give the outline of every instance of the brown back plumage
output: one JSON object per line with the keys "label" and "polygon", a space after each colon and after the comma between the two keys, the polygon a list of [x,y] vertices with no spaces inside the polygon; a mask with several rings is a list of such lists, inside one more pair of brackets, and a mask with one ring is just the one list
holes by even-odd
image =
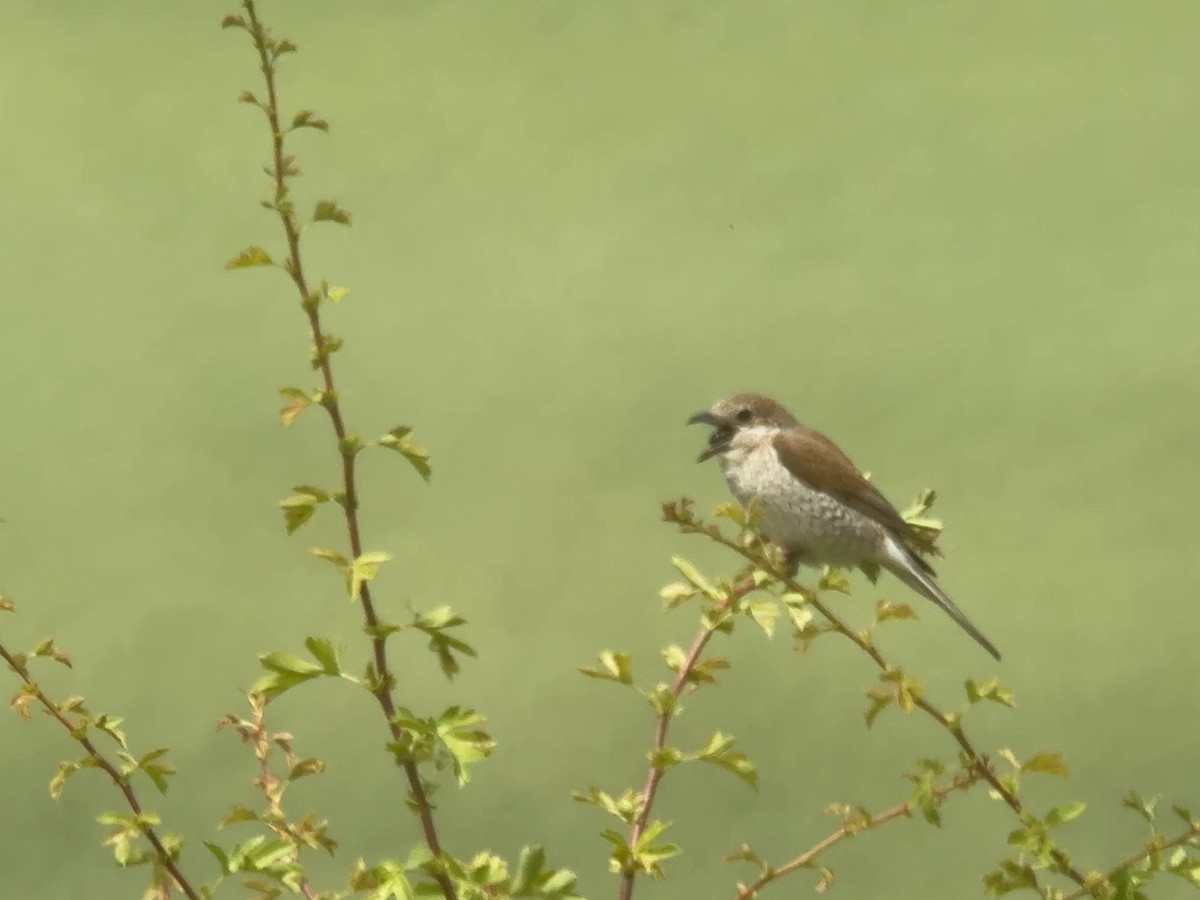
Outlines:
{"label": "brown back plumage", "polygon": [[[774,440],[774,446],[781,462],[793,475],[815,490],[826,493],[886,528],[912,550],[918,553],[939,555],[931,533],[905,521],[899,512],[874,484],[867,480],[845,453],[823,434],[807,426],[798,423],[782,431]],[[917,557],[919,565],[925,563]]]}

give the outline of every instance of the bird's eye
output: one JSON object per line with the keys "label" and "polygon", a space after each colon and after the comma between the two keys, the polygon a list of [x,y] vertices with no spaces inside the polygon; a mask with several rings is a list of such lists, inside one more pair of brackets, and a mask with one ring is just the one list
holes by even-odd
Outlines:
{"label": "bird's eye", "polygon": [[746,424],[750,422],[752,418],[752,413],[750,409],[745,406],[737,411],[734,417],[739,424]]}

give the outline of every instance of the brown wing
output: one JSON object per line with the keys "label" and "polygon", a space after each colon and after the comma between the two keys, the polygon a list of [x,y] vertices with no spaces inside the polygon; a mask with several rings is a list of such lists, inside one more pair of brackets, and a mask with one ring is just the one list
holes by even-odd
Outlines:
{"label": "brown wing", "polygon": [[878,523],[893,533],[913,549],[924,553],[939,554],[928,534],[906,522],[898,511],[878,489],[864,477],[851,460],[828,437],[813,429],[800,425],[781,432],[773,442],[781,462],[793,475],[814,489],[830,495]]}

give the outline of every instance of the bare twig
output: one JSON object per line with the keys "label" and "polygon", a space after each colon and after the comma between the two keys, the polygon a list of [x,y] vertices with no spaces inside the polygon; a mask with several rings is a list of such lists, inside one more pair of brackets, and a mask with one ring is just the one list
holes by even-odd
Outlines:
{"label": "bare twig", "polygon": [[[748,885],[738,885],[735,900],[751,900],[766,886],[793,872],[811,867],[819,856],[842,841],[900,818],[910,817],[916,806],[912,801],[906,801],[863,820],[846,823],[804,851],[782,865],[769,867],[756,879]],[[978,780],[978,776],[972,773],[967,777],[932,791],[932,802],[939,807],[951,793],[964,790]]]}

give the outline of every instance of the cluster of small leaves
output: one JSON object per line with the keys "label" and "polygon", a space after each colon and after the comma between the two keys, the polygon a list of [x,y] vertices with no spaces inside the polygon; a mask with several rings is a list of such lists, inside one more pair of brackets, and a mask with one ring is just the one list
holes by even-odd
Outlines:
{"label": "cluster of small leaves", "polygon": [[[660,840],[670,826],[669,822],[655,819],[646,822],[632,841],[616,829],[605,829],[600,834],[611,846],[609,865],[614,874],[643,874],[660,879],[664,874],[660,864],[681,852],[678,845]],[[577,801],[597,808],[618,819],[631,830],[643,815],[645,806],[642,794],[628,788],[617,797],[605,792],[593,785],[586,791],[574,791],[571,796]]]}
{"label": "cluster of small leaves", "polygon": [[451,629],[458,629],[468,621],[448,606],[441,606],[425,613],[415,613],[410,621],[405,623],[381,623],[367,628],[367,633],[373,638],[382,638],[404,631],[415,631],[428,637],[428,649],[437,657],[439,666],[446,677],[452,680],[461,670],[460,657],[476,657],[477,653],[474,647],[453,633]]}
{"label": "cluster of small leaves", "polygon": [[[1056,809],[1041,818],[1033,816],[1018,797],[1018,770],[1007,776],[998,775],[970,740],[962,726],[963,715],[974,705],[985,700],[1012,707],[1013,695],[994,679],[966,682],[967,705],[958,711],[943,711],[927,699],[920,680],[906,670],[887,661],[874,643],[874,629],[884,621],[916,618],[908,606],[887,601],[876,603],[874,624],[861,632],[851,628],[820,598],[823,592],[847,593],[850,587],[843,573],[826,569],[815,590],[797,584],[770,549],[746,532],[752,528],[753,510],[741,518],[724,507],[717,509],[717,517],[731,519],[738,527],[737,533],[727,536],[718,524],[705,521],[695,513],[688,499],[663,505],[663,517],[685,534],[700,534],[732,550],[765,575],[765,582],[777,582],[804,601],[798,604],[801,611],[820,615],[794,624],[797,649],[804,650],[821,635],[836,632],[851,641],[871,658],[880,671],[877,682],[866,689],[868,704],[865,717],[868,727],[885,708],[894,706],[907,713],[919,710],[938,724],[958,744],[960,777],[979,777],[990,785],[993,795],[1008,805],[1023,826],[1011,838],[1019,850],[1015,865],[1026,866],[1025,855],[1033,854],[1035,866],[1044,860],[1045,867],[1083,886],[1084,875],[1072,864],[1068,854],[1047,837],[1050,831],[1080,812],[1071,806]],[[939,822],[934,781],[944,770],[941,763],[927,760],[918,770],[910,803],[930,821]],[[934,552],[942,524],[926,516],[935,496],[927,491],[907,514],[919,528],[928,552]],[[1031,771],[1054,771],[1058,757],[1044,753],[1032,759]],[[1000,877],[1009,878],[1008,867],[1001,867]]]}
{"label": "cluster of small leaves", "polygon": [[511,898],[541,898],[545,900],[582,900],[575,891],[577,876],[569,869],[556,869],[546,866],[545,851],[539,844],[521,848],[515,867],[511,868],[505,859],[489,851],[482,851],[469,860],[435,859],[424,846],[416,848],[405,861],[385,860],[371,867],[359,858],[350,874],[350,890],[365,892],[367,900],[403,900],[439,893],[439,885],[423,875],[434,869],[452,879],[458,896],[464,900],[507,900]]}
{"label": "cluster of small leaves", "polygon": [[[166,793],[175,768],[166,758],[167,748],[161,747],[136,755],[130,750],[121,717],[91,711],[79,695],[58,702],[45,693],[31,675],[30,663],[45,659],[71,668],[70,657],[49,637],[26,652],[12,652],[0,643],[0,656],[22,684],[9,705],[24,719],[29,720],[34,705],[60,724],[84,753],[80,757],[62,761],[48,783],[51,797],[59,800],[68,779],[82,770],[100,770],[121,793],[127,809],[101,812],[95,820],[107,829],[102,845],[111,848],[115,862],[123,868],[150,866],[145,898],[166,898],[179,890],[192,899],[206,894],[205,888],[194,889],[177,864],[184,841],[180,835],[160,831],[161,818],[143,807],[138,797],[136,775],[144,776],[161,795]],[[93,737],[114,743],[118,749],[111,757],[100,749]],[[11,599],[0,595],[0,611],[15,611]]]}
{"label": "cluster of small leaves", "polygon": [[251,689],[252,694],[259,695],[267,702],[271,701],[297,685],[322,677],[339,677],[354,683],[363,683],[358,679],[342,671],[339,651],[328,638],[311,636],[305,640],[305,645],[312,657],[311,661],[297,655],[281,651],[275,651],[261,655],[258,661],[267,672],[255,682]]}
{"label": "cluster of small leaves", "polygon": [[[1024,816],[1020,827],[1009,834],[1007,843],[1018,851],[985,875],[985,888],[990,895],[999,896],[1026,890],[1048,900],[1074,900],[1085,897],[1101,900],[1147,900],[1146,887],[1160,875],[1175,876],[1195,888],[1200,888],[1200,822],[1190,810],[1180,806],[1172,806],[1172,815],[1184,824],[1173,836],[1163,831],[1157,809],[1158,797],[1147,798],[1131,790],[1122,803],[1149,824],[1149,831],[1138,851],[1108,871],[1088,871],[1083,885],[1070,892],[1044,881],[1044,874],[1064,874],[1055,852],[1061,853],[1055,839],[1055,829],[1077,818],[1084,812],[1085,803],[1077,801],[1055,807],[1042,816]],[[1047,754],[1039,754],[1020,765],[1009,756],[1009,762],[1023,771],[1039,770],[1066,775],[1060,760],[1047,759]]]}
{"label": "cluster of small leaves", "polygon": [[[606,829],[600,834],[610,845],[609,866],[622,880],[621,897],[629,897],[636,876],[663,877],[662,863],[681,852],[677,844],[663,838],[671,823],[651,815],[659,782],[666,773],[684,763],[707,763],[730,772],[752,788],[757,788],[757,769],[745,753],[735,747],[735,737],[718,730],[700,747],[689,751],[667,742],[671,721],[682,712],[681,696],[705,685],[715,685],[730,663],[725,657],[704,652],[714,634],[731,634],[742,617],[753,622],[770,638],[783,607],[795,616],[803,606],[802,596],[784,604],[779,598],[747,599],[747,595],[770,580],[766,573],[749,566],[732,581],[717,581],[706,577],[694,563],[677,556],[671,562],[684,580],[667,585],[659,593],[668,611],[693,601],[700,603],[700,628],[689,650],[672,643],[661,649],[663,663],[674,678],[643,687],[635,682],[632,656],[607,649],[598,655],[597,665],[580,668],[583,675],[634,689],[650,706],[655,716],[655,737],[646,757],[649,765],[645,787],[638,793],[628,788],[616,797],[593,786],[586,792],[574,792],[573,797],[618,819],[626,830]],[[740,508],[731,507],[730,513],[745,521]]]}
{"label": "cluster of small leaves", "polygon": [[417,764],[432,763],[438,771],[451,769],[460,787],[465,785],[471,778],[471,767],[489,756],[495,748],[495,741],[487,732],[476,727],[486,719],[474,710],[451,705],[436,717],[419,717],[410,710],[402,707],[397,710],[395,722],[401,730],[400,736],[388,744],[388,748],[398,764],[413,763]]}
{"label": "cluster of small leaves", "polygon": [[872,725],[880,712],[894,703],[902,712],[911,713],[916,707],[916,703],[923,695],[923,688],[920,681],[900,667],[889,667],[881,672],[877,683],[866,688],[865,692],[870,702],[864,716],[867,726]]}
{"label": "cluster of small leaves", "polygon": [[[233,805],[219,824],[220,828],[253,823],[265,830],[229,847],[206,841],[206,846],[218,862],[223,876],[244,874],[246,887],[257,897],[274,898],[283,890],[295,893],[307,885],[300,857],[303,848],[322,849],[332,855],[338,844],[328,834],[326,822],[310,812],[297,819],[290,819],[283,807],[284,796],[290,785],[302,778],[323,773],[325,766],[320,759],[298,756],[293,747],[293,735],[285,732],[270,732],[265,725],[266,695],[251,692],[248,696],[251,714],[247,718],[230,713],[218,721],[218,730],[232,729],[244,743],[252,746],[258,766],[252,782],[263,796],[263,807],[258,811],[242,805]],[[276,766],[276,758],[282,758],[282,765]]]}

